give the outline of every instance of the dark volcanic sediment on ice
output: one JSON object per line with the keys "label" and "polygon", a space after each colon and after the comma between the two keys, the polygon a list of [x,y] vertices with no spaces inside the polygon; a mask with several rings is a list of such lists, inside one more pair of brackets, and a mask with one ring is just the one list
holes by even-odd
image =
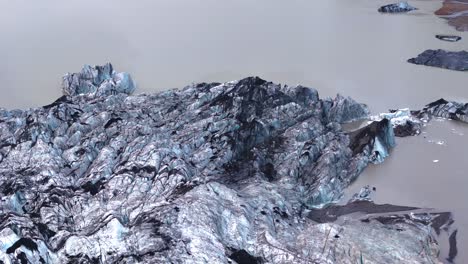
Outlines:
{"label": "dark volcanic sediment on ice", "polygon": [[462,39],[460,36],[452,35],[443,35],[437,34],[435,37],[438,39],[449,42],[456,42]]}
{"label": "dark volcanic sediment on ice", "polygon": [[427,50],[418,55],[417,57],[409,59],[408,62],[415,64],[422,65],[430,66],[460,71],[468,71],[468,51],[447,51],[439,49],[437,50]]}
{"label": "dark volcanic sediment on ice", "polygon": [[378,10],[379,12],[384,13],[404,13],[409,12],[415,10],[417,10],[418,9],[410,5],[406,2],[400,2],[398,3],[390,4],[383,6],[381,6]]}
{"label": "dark volcanic sediment on ice", "polygon": [[[342,212],[356,212],[355,202],[330,221],[315,222],[313,212],[339,199],[345,189],[370,162],[380,163],[394,144],[393,126],[403,128],[404,134],[416,134],[418,118],[397,122],[383,119],[350,134],[344,132],[340,124],[370,118],[366,106],[341,96],[331,99],[320,99],[316,90],[301,86],[283,86],[254,77],[226,83],[202,83],[154,94],[131,95],[135,85],[128,74],[115,72],[110,64],[100,67],[86,66],[81,73],[64,76],[64,96],[51,104],[40,108],[24,110],[0,110],[0,189],[2,197],[0,207],[0,258],[3,262],[42,263],[230,263],[248,261],[252,263],[426,263],[437,262],[439,249],[430,227],[435,214],[409,215],[405,212],[373,210],[368,218],[352,217]],[[442,107],[437,111],[422,110],[419,116],[445,112]],[[366,202],[366,208],[374,208],[373,203]],[[450,216],[443,222],[450,225]],[[341,222],[341,216],[349,217]]]}

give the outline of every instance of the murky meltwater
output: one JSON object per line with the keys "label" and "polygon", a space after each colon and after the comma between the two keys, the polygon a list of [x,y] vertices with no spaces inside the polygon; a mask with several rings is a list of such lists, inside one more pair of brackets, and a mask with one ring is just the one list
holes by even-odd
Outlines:
{"label": "murky meltwater", "polygon": [[[319,1],[243,0],[226,2],[214,0],[196,1],[191,0],[171,1],[88,0],[67,2],[54,0],[34,1],[16,1],[0,0],[0,106],[12,109],[46,105],[61,95],[60,78],[67,71],[76,72],[85,64],[101,64],[111,61],[117,70],[130,72],[138,84],[137,92],[150,92],[184,86],[193,82],[230,81],[254,75],[279,83],[294,85],[298,83],[316,88],[322,96],[333,96],[338,92],[368,104],[376,112],[386,111],[390,108],[418,108],[441,97],[461,101],[468,101],[466,90],[467,73],[414,65],[405,62],[426,49],[462,50],[468,47],[468,32],[458,32],[432,13],[442,5],[440,0],[414,0],[409,3],[420,9],[406,14],[382,14],[377,12],[378,7],[388,4],[389,0],[335,0]],[[436,39],[435,34],[455,34],[464,37],[461,41],[451,43]]]}
{"label": "murky meltwater", "polygon": [[[419,207],[432,208],[442,211],[449,211],[453,212],[455,220],[452,230],[457,229],[458,255],[455,263],[465,263],[468,258],[468,253],[465,249],[468,244],[468,207],[467,203],[468,193],[468,171],[466,167],[468,163],[468,124],[436,118],[428,123],[419,136],[397,138],[397,145],[383,164],[369,166],[348,189],[343,200],[347,200],[363,186],[368,185],[376,189],[372,197],[376,203],[387,203]],[[443,243],[444,247],[440,257],[447,257],[448,249],[447,245]],[[447,237],[443,234],[442,240],[446,241]]]}

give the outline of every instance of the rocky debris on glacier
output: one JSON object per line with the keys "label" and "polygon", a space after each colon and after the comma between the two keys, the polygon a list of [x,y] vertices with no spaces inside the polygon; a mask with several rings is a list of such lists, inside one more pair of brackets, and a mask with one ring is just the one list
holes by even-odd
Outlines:
{"label": "rocky debris on glacier", "polygon": [[410,5],[406,2],[398,2],[400,3],[396,3],[382,6],[378,9],[378,12],[385,13],[402,13],[416,10],[418,9]]}
{"label": "rocky debris on glacier", "polygon": [[81,72],[64,76],[63,96],[47,106],[25,110],[0,110],[0,260],[6,263],[305,263],[437,263],[439,252],[432,225],[444,221],[428,213],[422,222],[406,216],[400,221],[381,221],[379,217],[355,218],[345,214],[336,215],[336,220],[316,221],[316,211],[325,210],[342,196],[344,190],[370,162],[380,163],[394,144],[392,122],[385,118],[352,133],[344,132],[340,123],[369,118],[367,107],[349,98],[338,96],[334,99],[320,99],[316,90],[301,86],[282,86],[254,77],[226,83],[201,83],[153,94],[130,95],[135,87],[129,74],[115,72],[109,63],[104,66],[85,66]]}
{"label": "rocky debris on glacier", "polygon": [[468,70],[468,51],[447,51],[439,49],[437,50],[427,50],[417,56],[417,57],[409,59],[408,62],[414,64],[430,66],[443,68],[447,69],[460,71],[464,71]]}
{"label": "rocky debris on glacier", "polygon": [[468,123],[468,104],[465,104],[452,101],[448,101],[442,98],[427,105],[420,111],[414,111],[418,118],[425,120],[429,120],[432,116],[437,117],[449,119],[466,123]]}
{"label": "rocky debris on glacier", "polygon": [[450,35],[439,35],[439,34],[435,36],[437,39],[450,42],[456,42],[462,39],[460,36]]}

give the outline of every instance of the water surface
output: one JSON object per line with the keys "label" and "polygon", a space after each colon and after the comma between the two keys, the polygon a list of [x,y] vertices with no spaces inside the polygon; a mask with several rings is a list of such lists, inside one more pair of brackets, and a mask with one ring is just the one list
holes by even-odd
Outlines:
{"label": "water surface", "polygon": [[[440,119],[434,119],[423,128],[423,133],[416,137],[397,138],[397,146],[383,164],[369,166],[348,189],[343,200],[347,200],[363,186],[368,185],[377,188],[372,197],[376,203],[387,203],[437,209],[441,211],[450,211],[454,213],[455,223],[451,231],[458,229],[458,247],[459,253],[455,263],[467,263],[468,257],[467,247],[468,243],[468,213],[467,200],[468,174],[466,168],[467,164],[468,140],[468,124]],[[442,257],[447,257],[448,251],[447,243],[443,243]],[[444,233],[441,238],[446,242],[447,237]]]}
{"label": "water surface", "polygon": [[60,78],[67,71],[78,71],[83,64],[100,64],[111,61],[116,69],[131,72],[138,82],[140,92],[149,92],[183,86],[191,82],[232,80],[254,75],[281,83],[309,85],[318,89],[322,95],[333,95],[340,92],[367,103],[376,111],[383,111],[390,107],[419,107],[442,96],[449,98],[468,101],[466,90],[467,74],[409,64],[406,60],[429,48],[443,48],[453,50],[467,49],[468,34],[462,32],[463,40],[456,43],[447,43],[434,38],[435,34],[458,33],[432,13],[441,6],[441,1],[423,0],[410,2],[421,10],[407,14],[399,15],[380,14],[376,11],[379,6],[389,2],[385,0],[332,0],[322,1],[298,0],[288,1],[272,0],[252,1],[248,0],[228,1],[205,0],[157,1],[146,0],[138,1],[121,0],[111,1],[62,1],[54,0],[32,1],[14,1],[0,0],[0,88],[2,92],[0,105],[9,108],[21,108],[44,105],[60,95]]}

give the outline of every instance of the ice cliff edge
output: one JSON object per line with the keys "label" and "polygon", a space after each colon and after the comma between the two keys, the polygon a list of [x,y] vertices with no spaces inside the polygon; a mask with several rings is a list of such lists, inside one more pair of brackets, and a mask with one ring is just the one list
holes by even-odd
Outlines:
{"label": "ice cliff edge", "polygon": [[129,73],[122,72],[124,73],[116,73],[110,63],[108,63],[103,66],[95,66],[85,65],[80,73],[69,73],[64,76],[62,88],[64,95],[73,96],[80,96],[91,97],[89,98],[104,96],[121,93],[132,94],[135,89],[135,84]]}

